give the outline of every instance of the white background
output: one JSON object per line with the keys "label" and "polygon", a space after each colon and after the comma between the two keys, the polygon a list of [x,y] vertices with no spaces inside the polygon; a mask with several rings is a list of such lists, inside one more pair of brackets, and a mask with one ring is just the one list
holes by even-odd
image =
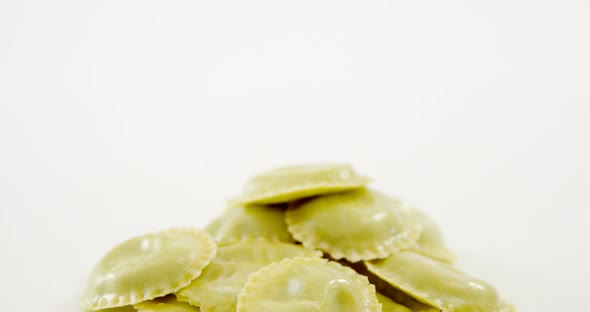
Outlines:
{"label": "white background", "polygon": [[491,282],[522,311],[589,311],[590,205],[590,3],[586,1],[192,1],[186,0],[70,1],[0,1],[0,289],[3,311],[76,311],[79,292],[92,265],[115,244],[134,235],[175,226],[203,226],[222,210],[226,199],[238,194],[246,177],[276,165],[332,160],[348,162],[376,180],[375,187],[406,199],[430,213],[440,223],[451,246],[459,253],[459,265],[471,274]]}

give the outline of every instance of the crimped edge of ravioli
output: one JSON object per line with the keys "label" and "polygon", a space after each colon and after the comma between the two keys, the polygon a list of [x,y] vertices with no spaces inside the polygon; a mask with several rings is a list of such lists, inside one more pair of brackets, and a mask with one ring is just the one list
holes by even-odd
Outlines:
{"label": "crimped edge of ravioli", "polygon": [[[192,262],[189,269],[181,274],[174,276],[179,280],[168,280],[163,283],[161,282],[157,285],[149,285],[149,288],[156,290],[140,289],[130,289],[128,293],[110,298],[103,297],[99,299],[82,300],[81,304],[82,310],[92,310],[94,311],[103,309],[121,307],[135,304],[173,293],[182,288],[190,284],[192,280],[199,276],[204,268],[208,265],[215,255],[217,251],[217,246],[213,238],[207,233],[199,229],[187,228],[172,228],[153,233],[149,233],[133,237],[133,239],[149,235],[178,235],[192,238],[203,243],[203,250],[199,254]],[[115,249],[130,240],[126,240],[112,248],[111,251]],[[84,292],[83,297],[91,290],[87,288]]]}
{"label": "crimped edge of ravioli", "polygon": [[371,179],[363,176],[358,176],[357,181],[352,181],[347,183],[343,183],[338,181],[330,181],[301,184],[288,187],[285,187],[274,190],[269,190],[254,196],[241,196],[229,202],[232,204],[241,204],[245,205],[260,204],[269,204],[282,203],[308,197],[326,194],[342,192],[363,187],[372,181]]}
{"label": "crimped edge of ravioli", "polygon": [[[400,291],[402,295],[405,295],[418,302],[435,308],[438,311],[444,312],[448,311],[443,305],[442,301],[439,299],[434,299],[425,291],[416,287],[406,285],[398,280],[394,280],[384,275],[385,269],[376,265],[370,261],[364,261],[365,268],[367,269],[369,275],[371,275],[379,280],[373,280],[372,283],[375,284],[381,283],[386,287],[390,287],[395,290]],[[515,312],[515,306],[512,304],[504,300],[496,291],[494,286],[494,292],[496,292],[498,303],[495,307],[489,309],[490,312]],[[438,262],[442,265],[447,266],[444,268],[461,274],[470,279],[471,277],[449,263],[435,259],[415,251],[405,250],[404,253],[412,253],[431,261]]]}
{"label": "crimped edge of ravioli", "polygon": [[198,312],[201,310],[197,307],[189,304],[190,303],[182,302],[178,301],[174,295],[167,295],[167,296],[141,302],[132,306],[139,312],[165,312],[174,309],[173,311],[178,311],[176,310],[181,309],[185,311]]}
{"label": "crimped edge of ravioli", "polygon": [[294,217],[294,205],[285,212],[285,219],[289,231],[297,242],[301,242],[306,248],[313,249],[319,249],[330,255],[334,260],[344,259],[353,262],[383,259],[388,257],[415,244],[421,234],[422,227],[412,218],[404,207],[401,208],[406,216],[408,223],[407,228],[404,229],[404,233],[396,235],[395,243],[384,246],[374,242],[361,242],[363,246],[356,248],[344,248],[335,246],[321,239],[309,230],[303,223],[299,224],[295,224]]}
{"label": "crimped edge of ravioli", "polygon": [[441,310],[435,307],[428,305],[417,300],[399,289],[396,288],[367,269],[365,261],[353,264],[348,264],[360,274],[366,276],[371,284],[375,285],[379,299],[379,294],[384,297],[403,307],[407,308],[409,311],[422,312],[441,312]]}
{"label": "crimped edge of ravioli", "polygon": [[[295,243],[295,241],[289,231],[288,231],[286,223],[284,223],[284,233],[278,232],[276,231],[272,233],[265,233],[263,236],[251,234],[240,234],[234,233],[234,234],[225,236],[219,239],[216,238],[218,230],[217,227],[223,223],[223,217],[225,217],[229,209],[244,209],[248,208],[259,209],[275,209],[279,210],[282,208],[271,208],[267,206],[259,205],[249,205],[245,206],[239,205],[237,206],[229,206],[222,214],[206,225],[204,230],[212,236],[216,241],[218,246],[222,246],[250,242],[276,242]],[[284,222],[284,208],[280,220]]]}
{"label": "crimped edge of ravioli", "polygon": [[[320,259],[323,255],[321,251],[308,249],[302,246],[284,242],[254,241],[256,242],[249,242],[220,246],[218,250],[220,251],[216,257],[219,257],[224,251],[229,249],[230,254],[235,253],[241,248],[251,247],[248,250],[252,251],[251,255],[259,254],[264,247],[268,248],[266,252],[273,249],[277,250],[280,248],[288,248],[294,250],[298,250],[301,254],[294,257],[287,257],[272,263],[277,263],[289,259],[299,258],[306,259],[304,258]],[[192,305],[201,307],[203,311],[208,310],[220,311],[225,310],[229,310],[233,311],[235,307],[231,306],[226,303],[222,304],[208,302],[200,296],[194,296],[195,291],[190,289],[193,283],[197,281],[199,277],[198,277],[185,287],[175,292],[178,301],[183,302],[187,302]],[[215,259],[213,259],[211,264],[209,270],[215,265]],[[261,267],[263,268],[269,265],[264,263]],[[261,264],[258,262],[251,262],[251,264]],[[201,278],[206,278],[206,272]],[[247,262],[242,259],[240,262]],[[225,260],[232,260],[229,258]],[[247,282],[247,278],[244,284]]]}
{"label": "crimped edge of ravioli", "polygon": [[95,310],[95,312],[137,312],[137,310],[131,305],[125,305],[125,306],[110,308]]}
{"label": "crimped edge of ravioli", "polygon": [[[336,163],[312,163],[279,167],[261,173],[248,180],[244,186],[241,197],[237,201],[243,204],[266,204],[281,203],[312,196],[337,192],[345,191],[364,186],[373,180],[360,174],[350,164],[334,162]],[[297,173],[289,173],[289,171],[294,171]]]}
{"label": "crimped edge of ravioli", "polygon": [[280,235],[274,235],[269,237],[245,236],[230,236],[222,241],[218,243],[218,246],[224,246],[245,243],[258,242],[281,243],[288,243],[293,244],[295,243],[294,238],[288,241],[281,238]]}
{"label": "crimped edge of ravioli", "polygon": [[248,312],[244,306],[248,300],[256,300],[251,298],[261,280],[262,279],[278,266],[282,266],[289,262],[296,263],[298,262],[303,263],[315,262],[329,265],[350,277],[359,278],[363,281],[355,283],[361,289],[363,297],[370,298],[374,298],[369,307],[370,311],[381,311],[381,304],[378,300],[376,294],[375,286],[371,284],[366,276],[359,274],[351,268],[342,265],[336,262],[321,258],[308,258],[297,257],[285,259],[279,262],[273,263],[249,275],[248,279],[238,297],[238,302],[236,312]]}
{"label": "crimped edge of ravioli", "polygon": [[[194,238],[197,240],[204,242],[205,247],[204,251],[200,254],[199,261],[194,262],[195,265],[190,272],[194,276],[187,281],[183,282],[181,286],[177,286],[174,290],[165,294],[164,295],[173,293],[182,288],[190,284],[192,280],[196,278],[201,275],[202,271],[211,261],[215,256],[217,252],[218,247],[215,241],[211,235],[203,230],[198,229],[194,228],[172,228],[158,233],[167,234],[186,235]],[[161,296],[155,296],[160,298]]]}
{"label": "crimped edge of ravioli", "polygon": [[[432,258],[438,260],[449,263],[453,263],[456,257],[455,253],[446,245],[442,231],[436,222],[430,216],[420,209],[412,207],[413,208],[407,208],[406,210],[410,217],[422,227],[421,235],[417,240],[415,244],[403,249],[413,251]],[[428,227],[432,227],[440,237],[439,237],[443,244],[434,248],[420,244],[420,242]]]}

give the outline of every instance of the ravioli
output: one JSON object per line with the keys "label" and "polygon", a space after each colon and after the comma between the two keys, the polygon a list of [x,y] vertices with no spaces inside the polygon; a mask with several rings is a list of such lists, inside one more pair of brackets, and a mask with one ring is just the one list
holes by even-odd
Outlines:
{"label": "ravioli", "polygon": [[250,275],[246,284],[238,297],[237,312],[273,312],[277,311],[286,312],[306,311],[337,312],[381,312],[381,305],[377,299],[374,286],[369,283],[366,277],[358,274],[351,269],[332,261],[328,262],[326,259],[302,258],[293,258],[272,264]]}
{"label": "ravioli", "polygon": [[96,310],[98,312],[135,312],[137,311],[134,307],[130,305],[126,305],[126,306],[111,308]]}
{"label": "ravioli", "polygon": [[204,231],[192,229],[172,229],[129,239],[109,251],[95,266],[81,297],[81,306],[84,311],[105,312],[266,312],[294,312],[514,312],[516,307],[502,299],[490,284],[468,276],[453,266],[454,255],[445,242],[440,228],[425,212],[408,208],[406,202],[366,187],[370,179],[359,174],[350,165],[330,163],[302,165],[278,168],[252,178],[245,184],[241,197],[230,203],[224,212],[210,223]]}
{"label": "ravioli", "polygon": [[258,205],[252,205],[250,206],[244,206],[228,207],[225,212],[206,227],[206,231],[213,236],[219,245],[223,245],[241,242],[250,241],[287,242],[293,243],[293,239],[288,231],[284,218],[284,209],[273,207]]}
{"label": "ravioli", "polygon": [[377,297],[382,306],[382,312],[411,312],[413,311],[408,308],[403,306],[395,302],[391,299],[379,293],[376,293]]}
{"label": "ravioli", "polygon": [[417,252],[435,259],[447,262],[452,262],[454,256],[452,251],[447,246],[445,242],[441,231],[437,224],[427,215],[423,212],[417,209],[410,210],[410,214],[422,228],[422,231],[420,237],[415,244],[408,248],[409,250]]}
{"label": "ravioli", "polygon": [[358,190],[321,196],[307,200],[299,205],[295,205],[287,211],[285,216],[288,228],[294,238],[308,248],[317,248],[327,252],[332,258],[337,259],[345,258],[352,262],[375,259],[384,258],[400,250],[415,244],[420,235],[420,226],[407,212],[400,201],[376,191],[362,188]]}
{"label": "ravioli", "polygon": [[193,305],[200,307],[202,311],[230,312],[236,310],[237,296],[248,279],[248,275],[272,263],[281,261],[286,258],[301,257],[321,257],[322,253],[318,251],[306,249],[300,246],[285,243],[255,242],[247,242],[220,247],[216,256],[205,269],[202,275],[197,278],[188,286],[180,290],[176,293],[178,300],[188,302]]}
{"label": "ravioli", "polygon": [[104,256],[96,265],[89,278],[86,289],[82,294],[81,305],[83,310],[95,310],[118,307],[135,304],[171,293],[187,285],[201,273],[215,255],[217,247],[209,234],[198,230],[173,229],[167,231],[135,237],[117,246]]}
{"label": "ravioli", "polygon": [[394,311],[404,308],[414,312],[440,312],[440,310],[418,301],[392,286],[368,270],[364,262],[358,262],[354,263],[343,260],[337,260],[341,264],[350,267],[358,273],[367,277],[370,283],[374,285],[377,291],[377,296],[383,307],[383,311],[386,312],[386,307],[395,308]]}
{"label": "ravioli", "polygon": [[369,271],[391,285],[419,301],[437,308],[445,312],[461,311],[476,311],[505,312],[510,311],[510,307],[501,300],[493,286],[483,281],[470,277],[447,263],[432,259],[426,256],[410,251],[403,251],[386,259],[365,262]]}
{"label": "ravioli", "polygon": [[198,312],[201,310],[199,308],[183,302],[179,302],[174,295],[168,295],[166,296],[147,301],[142,302],[134,305],[138,312]]}
{"label": "ravioli", "polygon": [[362,187],[371,181],[369,179],[358,174],[351,166],[344,164],[308,164],[278,168],[271,170],[254,177],[247,182],[243,189],[242,196],[237,201],[243,204],[269,204],[284,203],[303,198],[319,195],[350,190]]}

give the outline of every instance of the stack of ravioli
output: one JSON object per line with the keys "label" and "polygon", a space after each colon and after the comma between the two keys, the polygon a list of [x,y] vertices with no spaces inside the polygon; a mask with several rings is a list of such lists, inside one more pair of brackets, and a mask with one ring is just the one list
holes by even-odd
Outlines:
{"label": "stack of ravioli", "polygon": [[117,246],[101,259],[92,272],[81,300],[82,309],[89,311],[191,312],[202,311],[229,312],[303,311],[398,312],[418,311],[505,312],[515,311],[513,306],[500,298],[493,286],[463,273],[452,265],[453,254],[445,244],[438,226],[424,213],[389,195],[367,187],[370,180],[356,172],[351,166],[342,164],[315,164],[279,168],[260,174],[247,182],[240,197],[231,201],[226,210],[203,230],[193,229],[172,229],[133,238]]}

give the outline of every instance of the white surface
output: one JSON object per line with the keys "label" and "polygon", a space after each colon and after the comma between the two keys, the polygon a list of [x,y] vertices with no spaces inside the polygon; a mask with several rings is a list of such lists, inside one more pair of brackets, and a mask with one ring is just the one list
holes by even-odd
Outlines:
{"label": "white surface", "polygon": [[451,245],[460,252],[460,265],[468,272],[492,282],[506,298],[516,303],[520,311],[588,311],[590,176],[590,49],[588,37],[590,6],[588,1],[259,1],[38,1],[0,1],[0,222],[2,311],[76,311],[78,292],[92,264],[113,245],[133,235],[173,226],[203,226],[223,207],[225,199],[238,193],[245,178],[268,167],[296,162],[337,160],[349,162],[376,180],[375,187],[405,197],[438,219]]}

